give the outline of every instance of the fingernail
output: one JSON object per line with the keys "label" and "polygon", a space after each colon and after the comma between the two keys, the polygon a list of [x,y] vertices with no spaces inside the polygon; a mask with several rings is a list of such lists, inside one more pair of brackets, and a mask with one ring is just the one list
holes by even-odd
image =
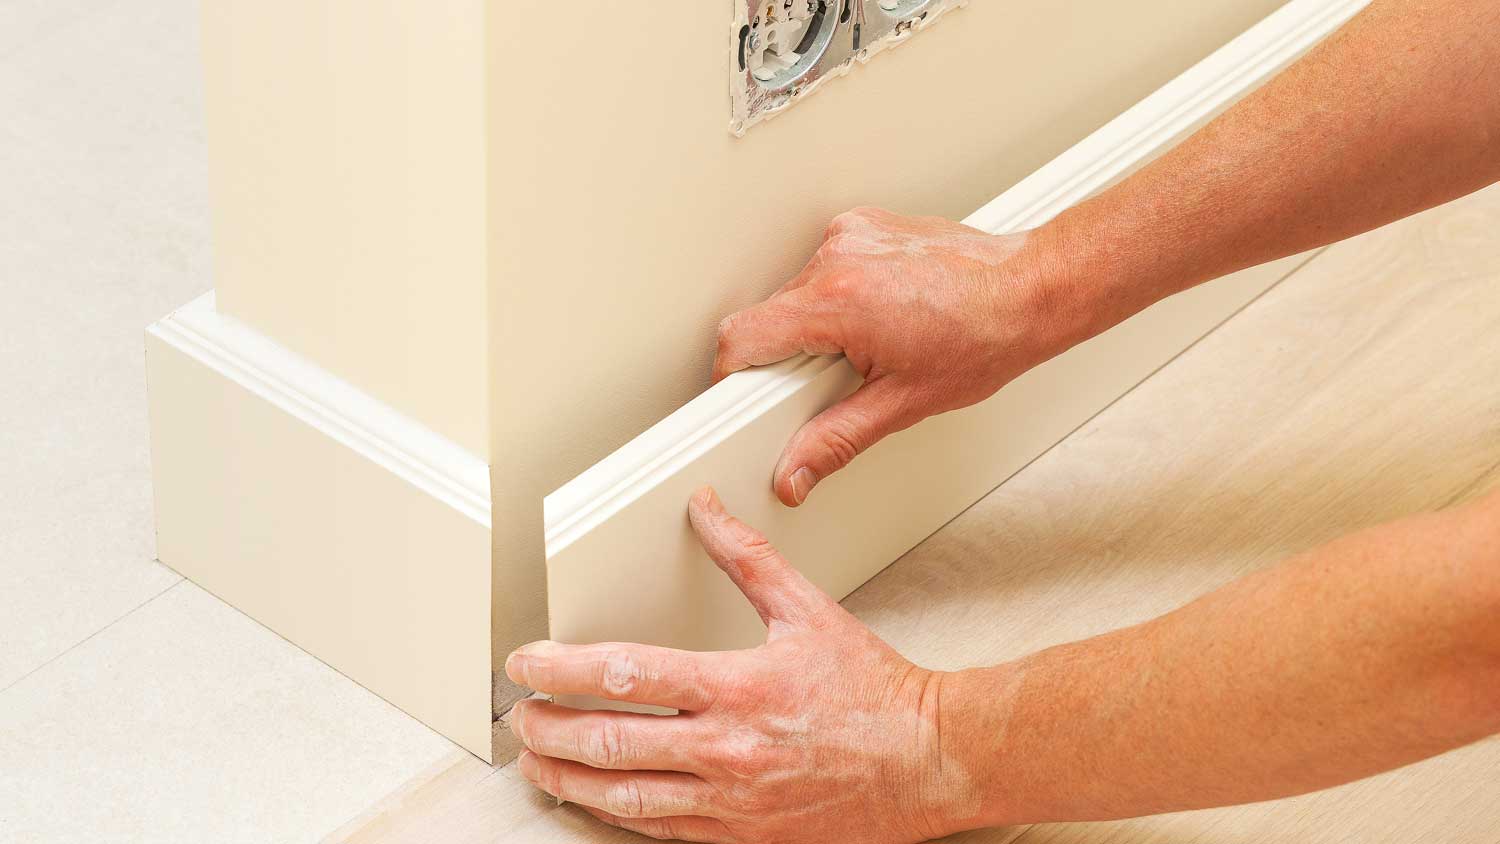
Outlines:
{"label": "fingernail", "polygon": [[523,750],[519,755],[517,759],[517,767],[519,772],[529,781],[535,783],[539,775],[539,764],[535,755],[530,750]]}
{"label": "fingernail", "polygon": [[533,661],[531,657],[538,654],[542,649],[538,647],[528,646],[517,650],[507,657],[505,668],[506,673],[512,682],[527,688],[534,688],[530,676],[530,668]]}
{"label": "fingernail", "polygon": [[522,725],[523,711],[525,707],[525,701],[520,701],[513,706],[508,719],[511,732],[519,739],[524,739]]}
{"label": "fingernail", "polygon": [[793,474],[790,480],[793,498],[798,504],[803,503],[819,480],[816,474],[809,468],[803,467]]}

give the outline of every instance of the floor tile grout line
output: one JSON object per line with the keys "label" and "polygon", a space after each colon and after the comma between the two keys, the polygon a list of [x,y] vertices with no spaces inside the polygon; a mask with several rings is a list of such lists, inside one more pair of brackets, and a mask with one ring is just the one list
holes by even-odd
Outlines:
{"label": "floor tile grout line", "polygon": [[132,608],[40,664],[0,689],[0,695],[4,695],[8,691],[59,660],[132,615],[184,583],[186,579],[177,574],[177,580]]}

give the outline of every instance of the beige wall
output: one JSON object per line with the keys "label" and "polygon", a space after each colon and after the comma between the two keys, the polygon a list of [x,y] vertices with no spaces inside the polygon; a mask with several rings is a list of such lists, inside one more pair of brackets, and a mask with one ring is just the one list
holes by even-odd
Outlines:
{"label": "beige wall", "polygon": [[888,52],[741,139],[729,136],[726,40],[729,0],[671,0],[608,15],[624,6],[602,2],[549,4],[545,23],[564,37],[543,45],[490,2],[490,236],[493,485],[496,503],[495,655],[544,632],[541,497],[704,389],[721,316],[768,294],[801,268],[830,216],[856,204],[879,204],[908,212],[962,217],[1274,10],[1275,0],[1151,0],[1143,3],[976,0],[896,51]]}
{"label": "beige wall", "polygon": [[222,309],[482,456],[488,451],[485,142],[483,0],[205,0],[203,11],[218,300]]}

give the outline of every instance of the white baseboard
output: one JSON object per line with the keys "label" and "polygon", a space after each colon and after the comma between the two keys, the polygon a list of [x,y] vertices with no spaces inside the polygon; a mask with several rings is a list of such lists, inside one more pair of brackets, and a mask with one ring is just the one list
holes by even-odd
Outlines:
{"label": "white baseboard", "polygon": [[[857,387],[860,378],[842,357],[802,357],[730,377],[548,497],[545,506],[550,621],[554,639],[571,642],[634,641],[701,650],[751,647],[764,633],[758,617],[705,557],[685,524],[684,509],[693,488],[711,482],[741,519],[759,527],[818,585],[842,598],[1291,271],[1301,260],[1295,257],[1241,273],[1167,301],[1022,377],[981,406],[927,421],[876,446],[845,470],[820,484],[817,494],[797,511],[782,507],[770,490],[770,473],[786,441],[802,424]],[[1295,0],[969,217],[967,224],[999,234],[1033,228],[1150,160],[1302,54],[1366,5],[1362,0]]]}
{"label": "white baseboard", "polygon": [[[147,334],[159,556],[164,562],[485,759],[493,759],[491,496],[485,461],[215,310],[211,294],[162,319]],[[805,358],[731,378],[546,500],[547,540],[554,633],[561,638],[675,639],[700,647],[740,643],[759,634],[758,621],[703,561],[684,528],[682,510],[692,485],[714,482],[739,513],[770,532],[834,593],[844,595],[1279,278],[1285,265],[1262,268],[1175,300],[1025,377],[984,407],[939,419],[887,442],[848,471],[826,481],[809,507],[788,512],[769,496],[769,469],[790,431],[857,383],[852,371],[838,360]],[[1296,0],[975,214],[968,222],[996,232],[1032,227],[1144,162],[1295,57],[1364,6],[1362,0]],[[615,622],[655,613],[668,629]],[[944,440],[978,448],[936,448]]]}
{"label": "white baseboard", "polygon": [[218,311],[210,293],[157,322],[147,332],[147,366],[159,559],[356,681],[486,759],[492,759],[490,467],[469,452]]}
{"label": "white baseboard", "polygon": [[343,445],[487,528],[491,527],[490,468],[483,459],[241,323],[218,313],[215,294],[210,291],[149,327],[147,332],[185,353],[331,439]]}

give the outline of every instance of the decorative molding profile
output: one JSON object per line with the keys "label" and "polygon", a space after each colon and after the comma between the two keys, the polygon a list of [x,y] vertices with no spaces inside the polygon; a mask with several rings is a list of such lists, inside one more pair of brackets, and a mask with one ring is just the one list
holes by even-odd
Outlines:
{"label": "decorative molding profile", "polygon": [[485,759],[495,758],[491,631],[493,567],[489,468],[483,459],[218,310],[211,292],[175,311],[146,330],[146,368],[158,559],[304,650]]}
{"label": "decorative molding profile", "polygon": [[622,509],[641,494],[723,441],[728,435],[790,397],[838,362],[841,358],[800,356],[776,364],[735,374],[656,425],[545,499],[546,552],[549,559]]}
{"label": "decorative molding profile", "polygon": [[[1164,151],[1178,139],[1282,69],[1365,7],[1369,0],[1294,0],[1250,29],[971,215],[964,223],[992,233],[1012,233],[1039,226]],[[811,387],[843,358],[804,356],[731,376],[547,497],[544,506],[547,558],[553,559],[662,481],[688,466],[774,406]]]}
{"label": "decorative molding profile", "polygon": [[487,463],[473,453],[236,320],[217,311],[215,293],[210,291],[153,324],[147,332],[268,402],[487,528],[491,527],[490,475]]}

